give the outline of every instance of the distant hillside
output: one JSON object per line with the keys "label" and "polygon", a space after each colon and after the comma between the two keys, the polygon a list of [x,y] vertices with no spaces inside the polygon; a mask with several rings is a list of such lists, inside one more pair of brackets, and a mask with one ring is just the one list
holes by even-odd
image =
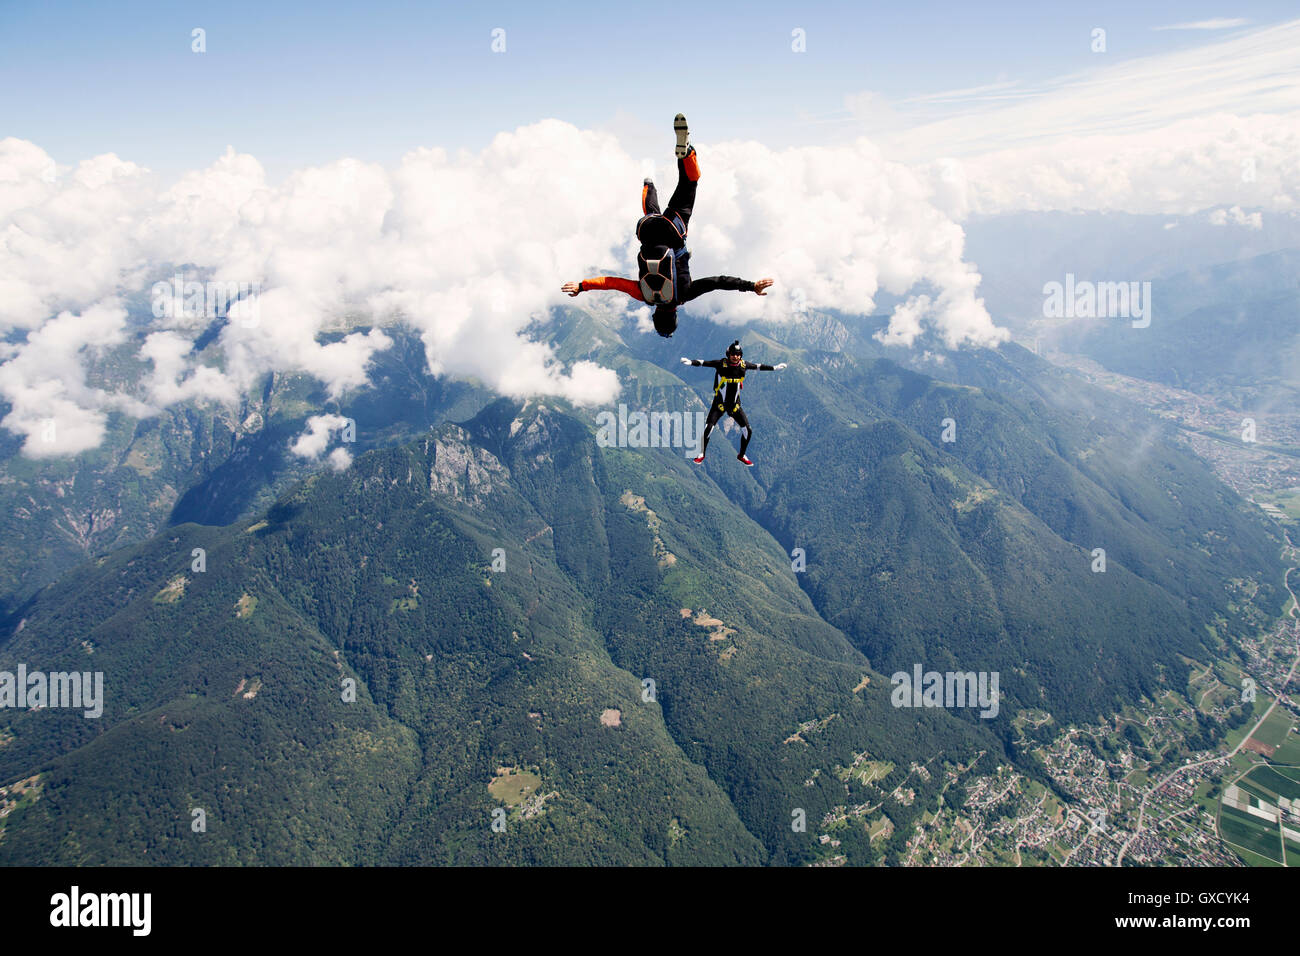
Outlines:
{"label": "distant hillside", "polygon": [[[975,217],[962,224],[966,235],[965,256],[981,274],[979,293],[996,321],[1022,333],[1043,316],[1044,284],[1051,281],[1063,282],[1067,273],[1092,281],[1154,281],[1163,289],[1159,302],[1180,286],[1177,277],[1269,258],[1270,254],[1300,249],[1300,219],[1292,216],[1262,213],[1258,229],[1228,221],[1215,225],[1209,212],[1188,216],[1142,215],[1114,212],[1076,212],[1042,211]],[[1183,315],[1172,305],[1165,315]]]}
{"label": "distant hillside", "polygon": [[1196,269],[1154,282],[1152,289],[1153,317],[1149,328],[1139,329],[1109,319],[1075,322],[1047,337],[1044,344],[1089,357],[1112,371],[1197,392],[1220,395],[1244,408],[1272,405],[1293,409],[1300,403],[1300,251],[1288,250],[1242,261]]}

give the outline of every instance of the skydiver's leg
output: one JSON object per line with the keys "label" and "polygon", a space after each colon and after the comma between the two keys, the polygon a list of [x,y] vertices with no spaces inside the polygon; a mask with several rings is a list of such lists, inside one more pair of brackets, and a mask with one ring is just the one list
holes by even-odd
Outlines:
{"label": "skydiver's leg", "polygon": [[698,462],[703,460],[706,454],[708,442],[716,424],[724,412],[724,407],[720,398],[715,398],[706,419],[705,427],[701,441],[700,454],[695,460]]}
{"label": "skydiver's leg", "polygon": [[649,215],[660,214],[661,210],[658,201],[656,188],[652,180],[648,178],[644,181],[643,188],[642,199],[643,215]]}
{"label": "skydiver's leg", "polygon": [[693,146],[690,146],[686,156],[677,160],[679,177],[677,185],[670,199],[666,215],[670,216],[674,211],[680,215],[684,224],[688,224],[693,209],[700,172],[697,155]]}
{"label": "skydiver's leg", "polygon": [[741,442],[739,450],[739,457],[743,458],[751,438],[752,438],[752,428],[743,409],[738,408],[731,413],[731,417],[740,426],[741,432]]}

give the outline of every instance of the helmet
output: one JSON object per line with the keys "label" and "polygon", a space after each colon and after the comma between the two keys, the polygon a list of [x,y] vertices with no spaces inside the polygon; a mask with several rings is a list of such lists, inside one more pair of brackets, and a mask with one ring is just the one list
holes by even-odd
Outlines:
{"label": "helmet", "polygon": [[677,311],[676,306],[665,304],[656,305],[653,315],[653,324],[659,335],[665,337],[671,337],[677,326]]}
{"label": "helmet", "polygon": [[738,339],[727,348],[726,353],[727,358],[735,357],[739,358],[743,356],[743,353]]}

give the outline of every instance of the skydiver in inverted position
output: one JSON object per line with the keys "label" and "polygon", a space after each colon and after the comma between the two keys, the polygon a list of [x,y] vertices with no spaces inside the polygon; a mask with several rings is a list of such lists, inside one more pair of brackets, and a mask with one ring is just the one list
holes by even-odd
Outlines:
{"label": "skydiver in inverted position", "polygon": [[787,363],[781,363],[774,366],[744,361],[740,343],[737,339],[728,348],[723,359],[697,360],[682,357],[680,361],[685,365],[709,367],[715,369],[714,390],[714,399],[708,413],[699,456],[693,460],[699,465],[704,462],[710,436],[721,416],[726,413],[740,426],[741,432],[740,450],[737,458],[748,467],[755,463],[744,454],[752,437],[752,428],[745,413],[740,406],[739,392],[742,388],[746,371],[761,370],[765,371],[786,369]]}
{"label": "skydiver in inverted position", "polygon": [[648,178],[644,180],[642,195],[643,217],[637,222],[636,235],[642,245],[638,253],[638,281],[608,275],[565,284],[561,289],[573,297],[584,291],[616,290],[654,306],[653,326],[661,336],[670,337],[677,328],[676,307],[714,290],[748,291],[762,296],[774,280],[768,278],[752,281],[729,276],[712,276],[692,280],[689,269],[690,254],[686,247],[686,238],[700,172],[697,154],[689,141],[689,132],[684,115],[678,113],[673,123],[677,139],[676,151],[679,179],[666,210],[661,211],[654,183]]}

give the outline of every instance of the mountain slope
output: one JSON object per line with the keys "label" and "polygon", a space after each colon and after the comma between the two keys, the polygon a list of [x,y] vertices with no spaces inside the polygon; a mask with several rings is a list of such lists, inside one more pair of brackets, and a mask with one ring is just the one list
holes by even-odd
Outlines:
{"label": "mountain slope", "polygon": [[[329,411],[357,422],[356,449],[363,450],[411,438],[437,422],[471,416],[491,399],[484,388],[435,378],[424,372],[424,348],[416,335],[399,328],[391,330],[394,346],[377,354],[369,370],[374,387],[332,404],[317,381],[305,375],[267,375],[263,386],[242,397],[238,407],[183,403],[144,420],[111,413],[102,445],[71,458],[29,459],[20,453],[21,442],[7,432],[0,432],[0,619],[15,612],[36,590],[83,561],[146,539],[166,525],[187,522],[225,524],[258,512],[319,466],[290,453],[290,444],[303,432],[309,416]],[[107,352],[90,368],[89,381],[100,388],[143,376],[137,340]],[[213,362],[214,346],[201,354]],[[0,418],[9,409],[0,401]]]}
{"label": "mountain slope", "polygon": [[[865,749],[902,763],[910,752],[968,757],[996,742],[939,712],[913,716],[890,707],[887,684],[838,633],[818,620],[778,547],[736,509],[714,502],[736,535],[694,557],[689,546],[698,533],[665,496],[701,503],[704,485],[645,471],[642,455],[600,450],[580,422],[550,409],[497,403],[462,428],[448,425],[418,444],[367,453],[347,473],[315,475],[258,521],[217,529],[185,525],[69,577],[40,594],[21,630],[0,647],[0,665],[36,660],[48,670],[92,664],[105,673],[107,705],[100,721],[55,709],[14,714],[0,758],[0,779],[43,775],[43,797],[9,821],[0,850],[4,862],[213,862],[780,863],[812,859],[819,844],[789,826],[795,808],[814,820],[844,796],[829,770]],[[830,723],[812,742],[787,740],[808,719]],[[187,832],[191,807],[208,810],[208,833]],[[679,604],[692,595],[724,595],[684,617]],[[340,701],[340,680],[354,675],[361,689],[355,704]],[[101,815],[109,806],[131,820],[106,835]],[[186,573],[194,547],[206,548],[207,571]],[[489,827],[496,808],[509,809],[504,834]],[[875,856],[864,829],[855,850],[864,861]],[[134,760],[148,764],[144,775],[113,773]],[[655,681],[655,700],[642,700],[644,678]],[[504,551],[505,570],[490,570],[497,547]],[[509,789],[528,785],[522,805]]]}
{"label": "mountain slope", "polygon": [[[802,578],[819,612],[886,672],[946,660],[963,670],[998,670],[1020,706],[1046,706],[1068,719],[1096,716],[1183,674],[1181,655],[1196,656],[1226,635],[1241,637],[1260,623],[1238,608],[1242,591],[1281,606],[1278,533],[1195,457],[1169,440],[1165,426],[1142,411],[1013,346],[909,357],[926,375],[879,356],[893,353],[871,339],[875,321],[816,316],[788,328],[755,326],[744,335],[748,360],[792,363],[786,373],[751,373],[743,399],[755,428],[755,470],[729,468],[723,435],[715,437],[706,471],[720,489],[788,547],[806,547],[810,566]],[[735,334],[697,321],[669,343],[630,341],[662,365],[675,353],[699,358]],[[1105,550],[1106,572],[1093,572],[1093,551]]]}

